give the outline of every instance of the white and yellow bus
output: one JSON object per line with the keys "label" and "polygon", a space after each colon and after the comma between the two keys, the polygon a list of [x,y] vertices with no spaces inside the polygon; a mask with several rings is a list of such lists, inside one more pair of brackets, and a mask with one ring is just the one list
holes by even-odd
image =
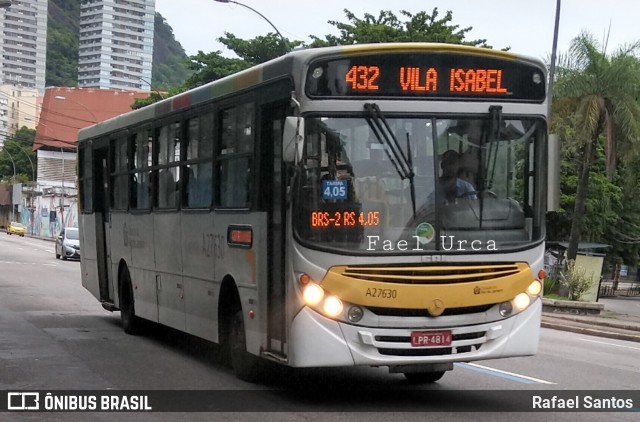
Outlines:
{"label": "white and yellow bus", "polygon": [[540,61],[507,52],[456,45],[417,43],[393,43],[300,50],[157,103],[81,130],[78,144],[82,283],[108,310],[120,312],[125,332],[138,332],[142,318],[224,345],[236,375],[247,380],[256,375],[264,359],[295,367],[386,366],[414,381],[435,382],[456,363],[534,354],[537,350],[541,314],[548,147],[545,67]]}

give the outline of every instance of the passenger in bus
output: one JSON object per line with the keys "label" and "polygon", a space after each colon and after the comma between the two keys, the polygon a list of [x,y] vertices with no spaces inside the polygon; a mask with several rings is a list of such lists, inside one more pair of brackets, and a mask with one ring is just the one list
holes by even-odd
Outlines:
{"label": "passenger in bus", "polygon": [[170,169],[162,169],[159,171],[158,186],[158,204],[160,208],[172,208],[176,207],[176,184],[175,179]]}
{"label": "passenger in bus", "polygon": [[442,170],[442,174],[438,180],[438,186],[440,197],[450,202],[454,201],[458,198],[462,198],[477,199],[475,187],[469,182],[459,177],[460,165],[460,154],[453,150],[447,150],[442,156],[440,164]]}

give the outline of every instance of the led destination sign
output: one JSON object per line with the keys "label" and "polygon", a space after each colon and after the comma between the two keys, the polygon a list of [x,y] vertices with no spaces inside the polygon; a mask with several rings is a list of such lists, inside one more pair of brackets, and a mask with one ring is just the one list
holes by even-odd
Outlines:
{"label": "led destination sign", "polygon": [[360,56],[312,63],[307,81],[307,93],[312,97],[347,97],[380,96],[405,97],[497,99],[542,102],[545,97],[545,89],[544,71],[535,65],[519,61],[490,57],[445,53],[424,53],[402,54],[395,53],[372,56]]}
{"label": "led destination sign", "polygon": [[380,226],[380,211],[370,211],[366,212],[360,211],[311,211],[309,218],[311,228],[337,228],[342,227],[346,228],[353,227],[375,227]]}
{"label": "led destination sign", "polygon": [[[502,84],[502,69],[468,69],[458,68],[450,70],[449,79],[449,93],[464,92],[483,94],[508,95],[508,91]],[[422,69],[418,67],[408,67],[400,66],[398,82],[403,92],[428,92],[437,93],[439,73],[435,68]],[[376,66],[362,66],[354,65],[349,69],[344,78],[352,92],[363,91],[379,91],[380,68]]]}

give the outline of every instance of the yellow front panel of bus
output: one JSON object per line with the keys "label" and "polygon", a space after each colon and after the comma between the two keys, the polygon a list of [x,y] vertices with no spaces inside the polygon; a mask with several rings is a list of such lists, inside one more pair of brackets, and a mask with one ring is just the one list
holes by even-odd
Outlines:
{"label": "yellow front panel of bus", "polygon": [[401,266],[338,266],[330,268],[321,284],[325,291],[350,303],[365,306],[404,309],[430,309],[434,307],[445,309],[495,304],[511,300],[518,294],[525,291],[534,278],[531,270],[526,263],[513,263],[515,264],[475,265]]}

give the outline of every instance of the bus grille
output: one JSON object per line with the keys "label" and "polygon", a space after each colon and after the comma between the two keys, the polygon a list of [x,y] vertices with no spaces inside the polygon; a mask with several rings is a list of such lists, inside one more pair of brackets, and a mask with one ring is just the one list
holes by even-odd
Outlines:
{"label": "bus grille", "polygon": [[[410,309],[394,308],[372,307],[367,307],[371,312],[379,316],[400,317],[433,317],[429,313],[427,309]],[[496,304],[486,304],[488,305],[484,305],[456,308],[449,308],[445,310],[441,316],[464,315],[476,313],[484,313]]]}
{"label": "bus grille", "polygon": [[405,265],[395,265],[373,266],[368,265],[356,266],[347,266],[342,275],[357,279],[368,281],[407,284],[450,284],[462,282],[475,282],[489,280],[518,274],[522,270],[516,263],[492,263],[490,264],[460,264],[450,265],[446,264],[409,266]]}

